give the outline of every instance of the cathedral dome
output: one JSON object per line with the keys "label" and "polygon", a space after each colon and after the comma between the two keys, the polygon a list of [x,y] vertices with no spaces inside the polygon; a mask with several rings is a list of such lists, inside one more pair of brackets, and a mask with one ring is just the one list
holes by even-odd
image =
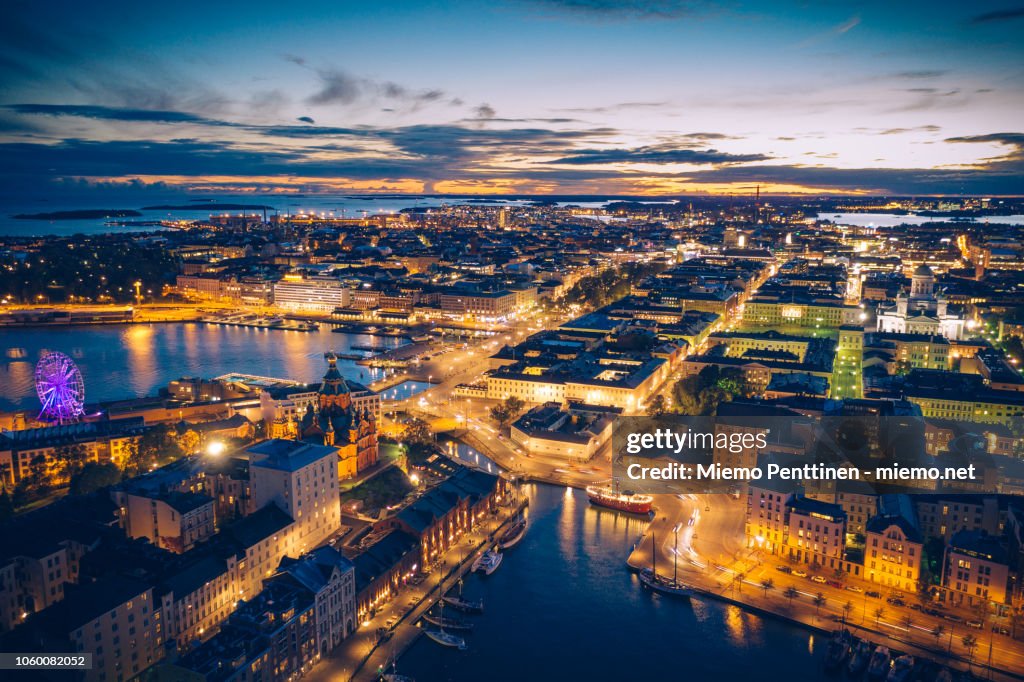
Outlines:
{"label": "cathedral dome", "polygon": [[933,277],[934,273],[930,267],[925,264],[921,264],[913,271],[913,276],[918,277]]}

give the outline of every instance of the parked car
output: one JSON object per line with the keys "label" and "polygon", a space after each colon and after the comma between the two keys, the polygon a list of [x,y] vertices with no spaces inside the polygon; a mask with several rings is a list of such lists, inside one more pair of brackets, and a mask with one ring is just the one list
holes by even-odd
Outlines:
{"label": "parked car", "polygon": [[979,629],[979,630],[983,628],[983,622],[976,620],[972,620],[967,622],[968,626],[974,629]]}
{"label": "parked car", "polygon": [[830,579],[827,580],[827,584],[832,587],[839,589],[843,589],[843,583],[837,580]]}
{"label": "parked car", "polygon": [[863,588],[860,587],[855,585],[848,585],[845,589],[849,591],[858,593],[862,593],[864,592]]}
{"label": "parked car", "polygon": [[873,590],[871,591],[866,592],[866,596],[877,599],[881,597],[881,594],[878,592]]}
{"label": "parked car", "polygon": [[791,567],[784,565],[777,565],[776,568],[778,571],[789,574],[793,572],[793,570]]}
{"label": "parked car", "polygon": [[946,614],[944,617],[945,619],[955,623],[961,623],[965,621],[961,616],[954,614]]}
{"label": "parked car", "polygon": [[995,625],[992,627],[992,631],[997,634],[1008,636],[1010,635],[1010,630],[1008,627],[1001,625]]}
{"label": "parked car", "polygon": [[798,569],[792,571],[792,575],[799,578],[806,578],[808,574],[805,571]]}
{"label": "parked car", "polygon": [[901,607],[906,606],[905,601],[897,597],[890,597],[886,599],[887,603],[894,606]]}
{"label": "parked car", "polygon": [[817,583],[824,584],[828,582],[826,578],[822,576],[816,575],[811,578],[812,581]]}

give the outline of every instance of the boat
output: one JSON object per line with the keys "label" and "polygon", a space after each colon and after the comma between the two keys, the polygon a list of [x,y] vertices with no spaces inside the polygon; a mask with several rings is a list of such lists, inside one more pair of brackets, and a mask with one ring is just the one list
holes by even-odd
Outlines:
{"label": "boat", "polygon": [[472,623],[453,618],[444,617],[443,615],[439,616],[435,616],[429,613],[423,615],[422,619],[428,623],[444,629],[459,631],[471,631],[474,626]]}
{"label": "boat", "polygon": [[459,611],[466,613],[483,613],[483,600],[472,601],[464,599],[461,597],[446,596],[442,598],[443,604]]}
{"label": "boat", "polygon": [[395,673],[386,673],[381,675],[382,682],[415,682],[415,678],[408,676]]}
{"label": "boat", "polygon": [[444,646],[464,650],[468,647],[463,638],[453,634],[448,633],[443,630],[438,630],[426,629],[424,631],[426,635],[436,642]]}
{"label": "boat", "polygon": [[614,484],[608,485],[597,485],[585,487],[590,502],[595,505],[635,514],[650,514],[654,497],[644,494],[638,494],[628,491],[619,491],[618,486]]}
{"label": "boat", "polygon": [[866,669],[871,658],[871,644],[866,640],[861,640],[858,644],[848,664],[848,672],[851,676],[856,677],[860,676]]}
{"label": "boat", "polygon": [[491,575],[500,565],[503,559],[503,555],[499,552],[492,550],[488,550],[475,561],[472,568],[473,571],[482,571],[487,575]]}
{"label": "boat", "polygon": [[834,634],[828,645],[825,661],[825,666],[826,670],[835,670],[840,668],[846,661],[850,653],[850,640],[849,633],[845,630],[837,630]]}
{"label": "boat", "polygon": [[875,650],[869,663],[867,675],[869,679],[882,680],[887,675],[890,667],[890,653],[887,647],[880,645]]}
{"label": "boat", "polygon": [[896,659],[887,677],[887,682],[905,682],[908,678],[914,666],[914,658],[909,655],[902,655]]}
{"label": "boat", "polygon": [[650,568],[644,568],[639,575],[639,579],[644,586],[654,591],[675,596],[685,597],[689,597],[693,596],[693,589],[688,585],[663,576],[656,576]]}
{"label": "boat", "polygon": [[519,542],[525,534],[527,527],[526,519],[519,518],[498,540],[498,546],[504,550],[510,548]]}

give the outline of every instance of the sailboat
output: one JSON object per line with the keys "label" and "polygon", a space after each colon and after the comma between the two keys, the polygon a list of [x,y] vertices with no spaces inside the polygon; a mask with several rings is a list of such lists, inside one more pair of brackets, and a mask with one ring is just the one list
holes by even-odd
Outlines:
{"label": "sailboat", "polygon": [[658,575],[656,565],[657,549],[655,535],[652,531],[652,567],[641,570],[639,577],[642,584],[653,591],[671,595],[690,598],[693,594],[693,589],[689,586],[678,581],[678,525],[675,530],[675,545],[673,555],[673,575],[671,579]]}
{"label": "sailboat", "polygon": [[483,599],[473,601],[464,599],[462,595],[462,582],[460,579],[459,584],[459,592],[458,596],[445,595],[441,600],[443,604],[462,612],[467,613],[483,613]]}
{"label": "sailboat", "polygon": [[461,651],[467,648],[466,642],[462,637],[446,632],[442,629],[438,630],[424,629],[425,634],[434,641],[444,646],[452,648],[456,648]]}
{"label": "sailboat", "polygon": [[[429,638],[443,646],[465,650],[468,646],[463,638],[453,634],[446,632],[443,625],[440,625],[438,630],[424,628],[423,630]],[[443,577],[443,573],[439,577],[438,591],[442,593]],[[442,621],[443,619],[443,606],[447,603],[445,598],[442,598]],[[425,618],[426,622],[431,622]]]}

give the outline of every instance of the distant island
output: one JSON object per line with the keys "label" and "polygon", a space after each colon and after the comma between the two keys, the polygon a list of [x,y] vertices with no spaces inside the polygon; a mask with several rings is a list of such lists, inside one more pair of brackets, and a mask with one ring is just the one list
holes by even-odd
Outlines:
{"label": "distant island", "polygon": [[162,210],[201,210],[224,211],[266,210],[276,210],[275,207],[263,205],[231,204],[209,203],[194,203],[185,205],[160,205],[143,207],[143,210],[149,211]]}
{"label": "distant island", "polygon": [[13,215],[13,219],[34,220],[63,220],[141,217],[143,214],[136,210],[114,209],[84,209],[75,210]]}

